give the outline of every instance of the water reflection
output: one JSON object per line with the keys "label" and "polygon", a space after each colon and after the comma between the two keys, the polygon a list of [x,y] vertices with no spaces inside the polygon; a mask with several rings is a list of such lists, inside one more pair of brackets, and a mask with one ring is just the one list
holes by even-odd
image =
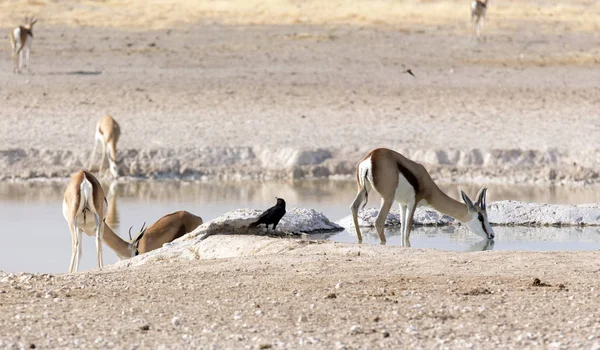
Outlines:
{"label": "water reflection", "polygon": [[[143,222],[152,223],[166,214],[179,210],[186,210],[208,221],[226,212],[239,208],[265,209],[271,206],[275,196],[284,197],[289,207],[312,208],[323,213],[334,222],[350,214],[349,206],[355,195],[356,187],[352,180],[335,181],[319,180],[258,182],[253,181],[227,182],[143,181],[119,180],[111,182],[102,182],[108,200],[107,223],[121,237],[128,239],[126,229],[132,226],[139,228]],[[71,237],[61,210],[63,193],[67,182],[67,181],[0,182],[0,221],[4,223],[0,229],[0,234],[5,244],[0,245],[0,271],[66,272],[70,257]],[[411,247],[416,248],[429,248],[464,251],[499,250],[581,250],[600,249],[600,228],[534,228],[494,227],[498,237],[492,244],[460,227],[416,227],[411,234]],[[490,186],[489,201],[508,199],[528,201],[571,204],[600,201],[600,187],[574,188],[549,188],[514,186]],[[83,242],[83,255],[81,270],[95,268],[94,240],[84,237]],[[356,243],[355,232],[344,231],[322,235],[310,235],[315,239],[329,239],[342,242]],[[474,195],[480,187],[475,185],[459,186],[440,186],[454,198],[458,198],[458,189],[462,188]],[[401,245],[399,228],[386,228],[387,245]],[[380,244],[374,229],[364,229],[364,244]],[[117,256],[107,247],[103,252],[105,265],[117,262]],[[372,194],[368,206],[379,206],[377,195]]]}
{"label": "water reflection", "polygon": [[[514,226],[493,226],[497,237],[492,241],[487,240],[473,234],[466,228],[461,226],[446,226],[442,227],[413,227],[410,238],[410,244],[412,248],[430,248],[468,252],[488,250],[539,251],[562,251],[595,250],[600,249],[600,227],[593,226],[583,227],[536,227]],[[327,239],[340,242],[356,243],[357,239],[353,228],[347,228],[347,230],[330,235]],[[387,245],[398,246],[403,246],[400,227],[386,227]],[[363,244],[381,244],[375,228],[360,228],[363,235]]]}
{"label": "water reflection", "polygon": [[113,181],[109,186],[109,188],[106,194],[107,202],[108,202],[106,216],[106,221],[105,219],[106,224],[114,230],[118,230],[120,221],[119,218],[119,214],[117,206],[118,190],[117,185],[117,181]]}
{"label": "water reflection", "polygon": [[[120,197],[142,200],[179,201],[188,201],[199,198],[206,202],[215,201],[249,201],[263,200],[267,203],[275,196],[284,197],[288,203],[300,203],[307,200],[318,202],[341,203],[349,206],[356,194],[356,186],[353,180],[314,180],[258,182],[254,181],[154,181],[116,180],[111,182],[101,181],[107,195],[116,191]],[[576,187],[548,187],[509,185],[489,185],[488,202],[504,200],[518,200],[531,202],[563,204],[576,204],[600,202],[600,186]],[[0,182],[0,200],[47,202],[54,201],[62,198],[67,181],[46,181]],[[443,185],[439,187],[453,198],[459,200],[459,190],[463,189],[466,193],[474,196],[482,186],[473,184],[459,185]],[[370,197],[370,206],[378,206],[377,194],[373,193],[374,198]]]}

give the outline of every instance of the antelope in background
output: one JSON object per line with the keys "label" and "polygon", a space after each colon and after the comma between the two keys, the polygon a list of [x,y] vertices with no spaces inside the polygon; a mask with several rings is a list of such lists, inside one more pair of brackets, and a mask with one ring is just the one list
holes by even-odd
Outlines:
{"label": "antelope in background", "polygon": [[97,179],[91,173],[81,170],[71,177],[64,194],[63,205],[62,211],[64,217],[68,223],[72,239],[72,250],[71,259],[69,267],[69,273],[73,272],[74,264],[76,272],[78,270],[82,252],[82,232],[89,236],[96,236],[96,242],[97,261],[99,269],[103,266],[102,255],[102,242],[104,230],[104,226],[105,213],[107,204],[103,189]]}
{"label": "antelope in background", "polygon": [[479,39],[481,33],[484,29],[485,25],[485,17],[487,9],[488,4],[488,0],[473,0],[471,4],[471,20],[472,24],[473,36]]}
{"label": "antelope in background", "polygon": [[96,127],[94,148],[92,152],[89,169],[91,171],[94,161],[96,150],[99,142],[102,144],[101,149],[102,156],[99,168],[99,174],[101,174],[104,166],[106,155],[108,152],[109,167],[110,171],[114,178],[118,178],[117,150],[116,146],[121,133],[119,124],[109,115],[106,115],[101,118]]}
{"label": "antelope in background", "polygon": [[23,67],[24,60],[23,54],[25,54],[25,60],[28,72],[31,72],[30,63],[30,51],[33,39],[33,35],[32,30],[33,26],[37,21],[37,19],[25,17],[25,25],[14,28],[10,33],[10,41],[12,50],[13,68],[13,73],[19,73]]}
{"label": "antelope in background", "polygon": [[371,187],[382,196],[382,200],[380,210],[376,219],[375,225],[381,244],[385,244],[384,225],[388,214],[395,200],[400,204],[402,240],[405,245],[410,246],[409,238],[412,227],[414,212],[417,206],[428,205],[441,212],[455,218],[468,227],[472,232],[493,241],[494,233],[487,218],[486,203],[486,196],[487,188],[482,188],[477,195],[477,200],[474,204],[462,190],[461,195],[464,203],[454,200],[443,192],[434,182],[425,168],[420,164],[410,160],[393,150],[381,148],[369,152],[359,163],[356,170],[356,179],[358,187],[358,193],[351,207],[353,220],[359,243],[362,243],[362,237],[358,222],[358,213],[360,206],[364,202],[363,208],[368,203],[368,193]]}

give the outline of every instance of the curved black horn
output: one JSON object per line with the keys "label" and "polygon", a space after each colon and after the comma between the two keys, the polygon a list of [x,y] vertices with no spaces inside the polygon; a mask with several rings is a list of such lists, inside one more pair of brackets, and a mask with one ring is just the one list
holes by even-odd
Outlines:
{"label": "curved black horn", "polygon": [[486,208],[486,198],[487,188],[483,188],[480,199],[480,205],[481,209],[485,210]]}
{"label": "curved black horn", "polygon": [[131,231],[133,227],[132,225],[129,229],[129,234],[130,242],[132,240]]}

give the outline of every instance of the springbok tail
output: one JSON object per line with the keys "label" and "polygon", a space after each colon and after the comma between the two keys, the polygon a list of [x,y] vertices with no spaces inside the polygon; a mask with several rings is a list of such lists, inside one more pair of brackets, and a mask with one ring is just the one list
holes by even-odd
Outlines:
{"label": "springbok tail", "polygon": [[364,191],[365,195],[363,204],[361,208],[362,209],[364,209],[368,202],[368,188],[367,183],[369,180],[368,175],[369,177],[370,166],[359,166],[359,170],[358,179],[360,187],[361,187],[361,191]]}
{"label": "springbok tail", "polygon": [[88,205],[93,198],[93,187],[90,181],[84,175],[83,180],[80,186],[81,198],[81,202],[84,203],[84,207]]}

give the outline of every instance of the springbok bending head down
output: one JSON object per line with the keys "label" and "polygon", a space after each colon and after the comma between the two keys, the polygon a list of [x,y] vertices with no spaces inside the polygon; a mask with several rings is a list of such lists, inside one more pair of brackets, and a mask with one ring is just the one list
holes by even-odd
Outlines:
{"label": "springbok bending head down", "polygon": [[379,213],[376,219],[375,226],[382,245],[386,243],[384,228],[385,221],[393,203],[397,201],[400,205],[403,244],[410,245],[409,238],[412,227],[414,211],[418,206],[425,205],[430,206],[441,212],[457,219],[476,234],[490,240],[494,240],[494,232],[488,220],[486,208],[486,198],[487,188],[482,188],[479,192],[475,203],[461,190],[461,195],[464,203],[455,200],[448,196],[437,186],[423,166],[390,149],[380,148],[369,152],[359,163],[356,170],[356,179],[358,187],[358,193],[351,207],[352,215],[359,243],[363,242],[358,222],[358,212],[362,203],[365,207],[368,200],[368,193],[371,188],[381,195],[382,201]]}
{"label": "springbok bending head down", "polygon": [[89,170],[91,171],[94,161],[96,151],[99,141],[101,144],[101,152],[102,156],[99,168],[99,174],[101,174],[104,166],[106,155],[108,153],[109,168],[112,175],[116,179],[119,175],[118,171],[117,150],[117,145],[121,132],[119,124],[110,115],[106,115],[100,119],[96,127],[94,148],[91,155]]}
{"label": "springbok bending head down", "polygon": [[81,170],[72,176],[65,190],[62,209],[64,217],[68,223],[72,239],[72,250],[71,259],[69,267],[69,273],[73,272],[74,264],[76,272],[78,270],[82,252],[82,232],[87,235],[96,237],[97,262],[100,269],[103,265],[102,256],[102,243],[104,232],[105,223],[104,222],[107,204],[103,189],[98,181],[93,175],[86,171]]}
{"label": "springbok bending head down", "polygon": [[131,228],[129,230],[129,241],[125,241],[117,235],[107,226],[105,226],[104,240],[107,244],[118,256],[121,260],[130,258],[160,248],[166,243],[168,243],[192,231],[204,222],[202,218],[186,211],[178,211],[162,217],[150,226],[145,228],[145,222],[136,237],[132,239]]}
{"label": "springbok bending head down", "polygon": [[[25,64],[29,72],[31,72],[30,63],[30,51],[33,39],[33,35],[32,30],[33,26],[37,21],[37,19],[25,17],[25,24],[12,29],[10,33],[10,41],[12,50],[13,66],[13,73],[19,73]],[[25,62],[24,60],[23,54],[25,54]]]}

